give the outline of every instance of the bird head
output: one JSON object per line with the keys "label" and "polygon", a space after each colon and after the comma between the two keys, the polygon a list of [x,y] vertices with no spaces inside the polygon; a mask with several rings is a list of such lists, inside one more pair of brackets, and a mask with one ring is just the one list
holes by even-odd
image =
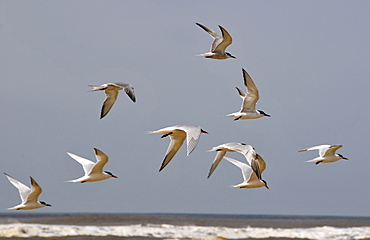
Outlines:
{"label": "bird head", "polygon": [[340,154],[338,154],[341,158],[345,160],[349,160],[349,158],[347,158]]}
{"label": "bird head", "polygon": [[113,174],[112,173],[108,171],[104,171],[104,172],[114,178],[119,178]]}
{"label": "bird head", "polygon": [[259,113],[267,117],[272,117],[270,115],[261,110],[258,110]]}
{"label": "bird head", "polygon": [[263,183],[264,181],[265,187],[269,190],[270,190],[268,186],[266,181],[265,180],[261,180]]}
{"label": "bird head", "polygon": [[41,202],[39,203],[45,206],[53,206],[42,201],[38,201]]}
{"label": "bird head", "polygon": [[201,129],[201,133],[209,134],[210,133],[206,131],[202,129]]}
{"label": "bird head", "polygon": [[234,58],[235,60],[236,57],[227,52],[225,52],[228,57],[230,58]]}

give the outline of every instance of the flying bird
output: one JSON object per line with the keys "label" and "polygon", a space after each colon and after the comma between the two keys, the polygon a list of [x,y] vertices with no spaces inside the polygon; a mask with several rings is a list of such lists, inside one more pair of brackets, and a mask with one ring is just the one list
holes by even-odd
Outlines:
{"label": "flying bird", "polygon": [[105,165],[108,161],[108,156],[98,149],[94,148],[97,161],[96,163],[90,160],[83,158],[71,153],[67,152],[68,155],[75,160],[81,164],[85,173],[85,175],[84,176],[74,180],[70,180],[67,182],[78,182],[82,183],[87,182],[91,182],[104,180],[112,177],[115,178],[119,178],[116,176],[108,171],[103,171],[103,169]]}
{"label": "flying bird", "polygon": [[255,153],[254,152],[253,148],[251,145],[247,145],[243,143],[233,142],[229,142],[231,143],[225,143],[212,148],[212,149],[208,151],[217,151],[216,155],[209,171],[208,178],[210,177],[217,167],[226,153],[227,152],[238,152],[242,154],[246,157],[246,159],[250,158],[250,155]]}
{"label": "flying bird", "polygon": [[195,23],[207,32],[214,40],[211,47],[210,52],[205,53],[203,54],[199,54],[199,56],[203,56],[207,58],[218,59],[222,60],[223,59],[232,58],[236,58],[227,52],[225,52],[226,48],[232,43],[232,38],[227,31],[223,27],[219,25],[219,27],[222,33],[222,36],[221,36],[212,30],[199,23]]}
{"label": "flying bird", "polygon": [[100,119],[101,119],[106,116],[116,101],[119,92],[117,91],[122,90],[124,90],[129,97],[133,102],[136,102],[136,98],[135,96],[134,89],[130,84],[124,83],[118,82],[120,83],[107,83],[100,86],[96,86],[90,85],[89,86],[94,88],[91,91],[105,90],[106,97],[102,106]]}
{"label": "flying bird", "polygon": [[312,150],[319,150],[319,157],[317,157],[311,160],[307,161],[308,162],[314,162],[317,164],[316,165],[320,163],[326,163],[335,162],[341,159],[349,160],[349,159],[338,153],[336,153],[336,150],[342,147],[344,145],[318,145],[320,146],[316,146],[300,150],[298,151],[300,152]]}
{"label": "flying bird", "polygon": [[186,137],[187,140],[187,156],[194,150],[198,143],[201,133],[209,134],[208,132],[202,129],[198,126],[177,125],[174,126],[163,128],[156,131],[151,131],[148,133],[153,133],[164,134],[160,137],[163,138],[169,136],[170,138],[170,143],[168,147],[167,151],[161,166],[159,172],[169,163],[178,151],[182,145]]}
{"label": "flying bird", "polygon": [[10,182],[11,183],[18,189],[22,203],[18,205],[7,209],[26,210],[27,210],[39,208],[47,206],[53,206],[51,205],[46,203],[42,201],[38,201],[38,198],[42,191],[41,187],[38,184],[32,177],[30,177],[31,185],[31,189],[22,183],[8,175],[8,174],[4,173]]}
{"label": "flying bird", "polygon": [[233,120],[246,119],[254,119],[259,118],[265,116],[270,117],[270,115],[261,110],[256,110],[256,104],[259,99],[259,92],[257,88],[249,74],[248,74],[244,68],[242,68],[242,70],[244,81],[244,85],[246,86],[247,92],[247,93],[244,92],[237,87],[236,88],[240,96],[243,100],[240,111],[226,115],[232,117],[236,118]]}
{"label": "flying bird", "polygon": [[249,165],[245,163],[236,160],[228,157],[224,157],[226,160],[232,163],[241,169],[244,181],[238,185],[234,185],[233,187],[244,188],[253,188],[266,187],[268,190],[269,188],[266,181],[262,179],[262,174],[266,167],[266,163],[265,162],[261,156],[255,153],[256,154],[252,154],[248,161]]}

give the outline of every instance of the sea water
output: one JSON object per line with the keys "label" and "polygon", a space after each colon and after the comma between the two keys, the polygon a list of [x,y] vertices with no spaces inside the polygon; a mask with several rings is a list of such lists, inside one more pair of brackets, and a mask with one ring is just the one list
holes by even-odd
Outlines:
{"label": "sea water", "polygon": [[210,215],[188,214],[74,214],[33,215],[29,214],[7,214],[0,216],[0,237],[15,238],[46,237],[45,238],[57,237],[61,238],[75,236],[94,236],[105,237],[109,236],[124,237],[140,237],[156,239],[200,239],[212,236],[229,239],[264,238],[307,239],[331,239],[335,240],[350,239],[370,239],[370,218],[334,217],[290,216],[259,216],[237,215]]}

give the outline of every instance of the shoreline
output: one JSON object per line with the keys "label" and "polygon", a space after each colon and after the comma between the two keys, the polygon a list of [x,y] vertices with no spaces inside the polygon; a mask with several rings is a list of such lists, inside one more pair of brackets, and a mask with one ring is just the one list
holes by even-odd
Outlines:
{"label": "shoreline", "polygon": [[273,228],[309,228],[321,226],[344,227],[357,227],[370,226],[370,217],[344,217],[322,216],[290,216],[268,215],[242,215],[190,214],[109,214],[94,214],[90,213],[86,214],[60,214],[0,214],[0,224],[21,223],[59,225],[94,226],[110,226],[131,225],[140,224],[144,225],[153,224],[166,224],[182,226],[186,225],[201,226],[234,227],[234,228],[250,226],[250,227]]}

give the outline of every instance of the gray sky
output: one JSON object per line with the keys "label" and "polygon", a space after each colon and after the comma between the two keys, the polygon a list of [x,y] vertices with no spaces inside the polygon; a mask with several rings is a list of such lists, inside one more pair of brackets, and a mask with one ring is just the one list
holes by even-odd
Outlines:
{"label": "gray sky", "polygon": [[[34,177],[44,190],[39,199],[54,204],[52,208],[37,209],[33,212],[88,212],[191,213],[347,215],[370,216],[370,160],[368,154],[370,112],[368,108],[370,84],[370,27],[370,1],[19,1],[0,1],[0,102],[1,108],[0,169],[29,186],[29,176]],[[223,161],[209,180],[207,174],[216,153],[206,151],[222,143],[235,142],[250,143],[268,164],[263,176],[271,189],[237,189],[229,186],[242,182],[241,171],[229,162]],[[198,125],[212,134],[202,136],[195,151],[187,158],[184,145],[163,172],[158,172],[169,142],[168,138],[161,139],[159,135],[146,132],[177,124]],[[235,121],[231,118],[222,116],[240,109],[241,100],[235,87],[244,89],[241,68],[246,69],[259,89],[261,97],[256,107],[270,114],[271,118]],[[94,183],[76,184],[63,182],[83,175],[82,167],[66,154],[67,151],[95,161],[93,147],[106,153],[111,158],[105,168],[120,177]],[[87,92],[89,83],[99,85],[108,82],[127,82],[134,86],[137,100],[134,104],[122,91],[108,116],[99,120],[101,105],[105,97],[104,92]],[[237,59],[213,60],[195,56],[209,50],[212,38],[194,23],[200,23],[218,32],[218,24],[227,29],[234,39],[228,50]],[[317,151],[298,153],[299,149],[320,144],[344,144],[338,152],[351,160],[317,165],[304,162],[317,156]],[[1,198],[0,212],[21,202],[17,191],[3,175],[0,179]],[[228,152],[227,156],[244,161],[240,154]]]}

